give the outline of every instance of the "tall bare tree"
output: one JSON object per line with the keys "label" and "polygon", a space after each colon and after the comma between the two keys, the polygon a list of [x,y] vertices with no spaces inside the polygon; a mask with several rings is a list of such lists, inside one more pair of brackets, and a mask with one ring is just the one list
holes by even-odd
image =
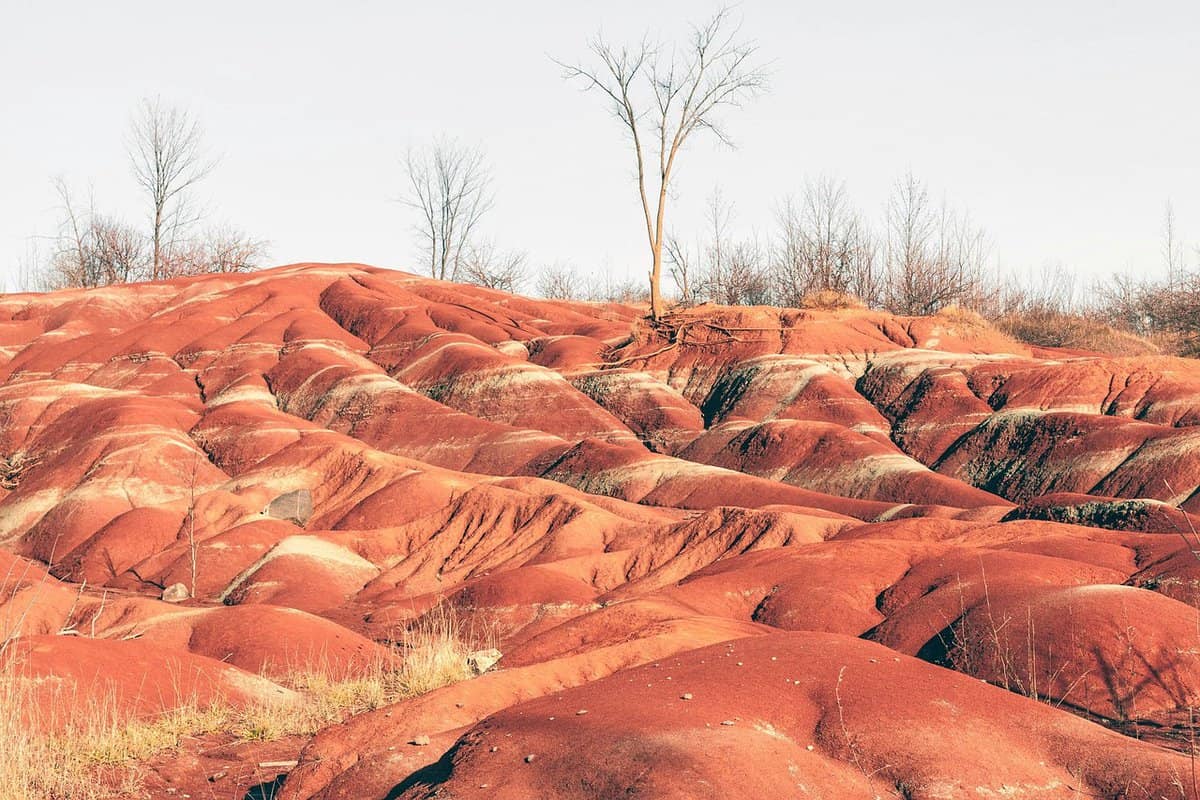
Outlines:
{"label": "tall bare tree", "polygon": [[164,265],[168,251],[198,217],[189,204],[189,191],[215,167],[216,161],[208,157],[203,150],[201,126],[186,110],[167,105],[157,98],[143,100],[131,123],[127,146],[134,176],[151,202],[151,280],[167,277]]}
{"label": "tall bare tree", "polygon": [[[678,154],[694,132],[709,131],[725,144],[733,145],[716,116],[723,107],[737,107],[766,87],[766,72],[754,63],[756,46],[739,41],[740,26],[734,23],[728,9],[722,9],[705,23],[694,27],[687,47],[680,49],[660,46],[645,38],[638,45],[615,47],[599,35],[588,45],[598,63],[592,67],[557,61],[567,79],[580,79],[586,90],[597,89],[609,103],[610,111],[629,133],[637,169],[637,182],[651,257],[649,277],[651,316],[657,320],[665,310],[661,281],[665,235],[664,222],[670,183],[675,171]],[[658,187],[648,184],[648,174],[653,168]],[[657,165],[649,166],[647,152]]]}
{"label": "tall bare tree", "polygon": [[472,246],[472,240],[481,219],[492,205],[491,174],[481,149],[468,147],[448,139],[440,139],[424,150],[408,150],[405,162],[410,191],[403,198],[403,203],[420,213],[416,229],[422,238],[430,276],[442,280],[457,280]]}

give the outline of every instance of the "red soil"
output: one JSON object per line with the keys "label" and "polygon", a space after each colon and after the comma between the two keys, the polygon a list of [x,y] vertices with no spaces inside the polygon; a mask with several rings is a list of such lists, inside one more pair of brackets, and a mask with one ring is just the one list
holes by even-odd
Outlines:
{"label": "red soil", "polygon": [[[298,265],[255,274],[0,298],[0,638],[6,663],[84,698],[109,697],[129,716],[157,713],[179,694],[244,702],[277,692],[290,671],[324,666],[353,674],[394,657],[405,630],[438,604],[494,637],[505,658],[488,674],[333,725],[308,742],[278,798],[353,797],[706,797],[1200,797],[1186,752],[1200,689],[1200,561],[1192,531],[1200,519],[1200,366],[1177,358],[1119,359],[1025,348],[964,314],[905,319],[874,311],[696,307],[651,326],[637,307],[542,301],[354,265]],[[177,770],[160,758],[148,785],[155,796],[205,795],[203,756],[185,747]],[[273,499],[300,489],[312,512],[289,520],[266,513]],[[228,747],[246,775],[267,780],[250,762],[269,750]],[[158,598],[180,582],[196,596],[178,605]]]}

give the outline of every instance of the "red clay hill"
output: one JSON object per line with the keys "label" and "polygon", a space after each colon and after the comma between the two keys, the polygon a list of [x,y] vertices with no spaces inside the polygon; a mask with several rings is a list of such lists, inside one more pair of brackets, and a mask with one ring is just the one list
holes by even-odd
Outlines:
{"label": "red clay hill", "polygon": [[188,743],[150,765],[152,797],[461,798],[1200,798],[1193,732],[1200,703],[1200,560],[1191,548],[1200,509],[1200,364],[1168,357],[1127,359],[1026,347],[962,312],[912,319],[864,309],[814,310],[696,306],[652,325],[635,306],[537,300],[357,265],[296,265],[253,274],[0,298],[0,639],[7,664],[86,692],[113,691],[123,714],[148,716],[171,706],[165,686],[249,704],[288,694],[287,672],[317,663],[350,673],[404,657],[403,632],[436,612],[485,629],[504,657],[481,675],[355,716],[301,741],[256,790],[232,783]]}

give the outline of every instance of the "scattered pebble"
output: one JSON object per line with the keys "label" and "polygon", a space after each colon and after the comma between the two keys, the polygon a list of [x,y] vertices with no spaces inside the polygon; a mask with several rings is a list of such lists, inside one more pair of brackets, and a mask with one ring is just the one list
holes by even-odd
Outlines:
{"label": "scattered pebble", "polygon": [[873,657],[871,658],[869,658],[869,662],[872,663],[878,663],[878,659]]}
{"label": "scattered pebble", "polygon": [[419,735],[411,739],[409,743],[415,746],[426,746],[430,744],[430,737],[426,735]]}
{"label": "scattered pebble", "polygon": [[690,700],[693,698],[693,694],[689,692],[690,693],[685,693],[681,695],[681,699],[687,701],[685,700]]}

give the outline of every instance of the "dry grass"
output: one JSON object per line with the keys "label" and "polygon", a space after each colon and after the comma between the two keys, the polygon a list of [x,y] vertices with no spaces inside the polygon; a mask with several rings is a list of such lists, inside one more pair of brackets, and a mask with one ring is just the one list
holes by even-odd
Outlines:
{"label": "dry grass", "polygon": [[808,293],[803,296],[799,303],[799,308],[806,309],[828,310],[863,309],[867,307],[863,301],[852,294],[830,290],[823,290]]}
{"label": "dry grass", "polygon": [[1018,340],[1032,345],[1080,350],[1119,356],[1147,355],[1162,352],[1162,348],[1149,340],[1083,314],[1041,309],[1035,309],[1007,313],[994,319],[994,324],[1000,330]]}
{"label": "dry grass", "polygon": [[311,736],[329,724],[472,676],[466,660],[472,649],[455,615],[440,606],[425,616],[401,638],[402,653],[393,659],[381,660],[351,676],[336,665],[324,664],[291,673],[281,682],[298,693],[294,699],[262,701],[241,706],[220,702],[203,707],[194,697],[181,697],[176,707],[155,718],[130,721],[111,696],[78,698],[70,685],[28,678],[13,671],[0,672],[0,800],[100,800],[104,798],[141,796],[139,765],[155,755],[176,748],[184,738],[224,731],[243,741],[266,741],[294,735]]}

